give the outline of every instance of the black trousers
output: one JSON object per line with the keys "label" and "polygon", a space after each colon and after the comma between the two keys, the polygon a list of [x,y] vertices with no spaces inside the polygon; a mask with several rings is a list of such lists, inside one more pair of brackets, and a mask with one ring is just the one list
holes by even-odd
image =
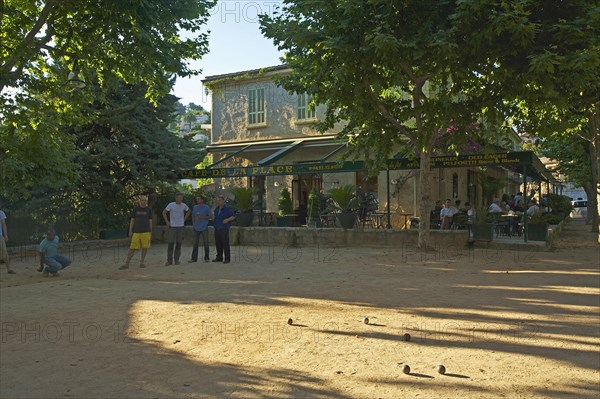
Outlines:
{"label": "black trousers", "polygon": [[221,260],[230,261],[231,257],[230,253],[229,228],[220,228],[215,230],[215,238],[216,250],[217,254],[216,255],[216,259]]}

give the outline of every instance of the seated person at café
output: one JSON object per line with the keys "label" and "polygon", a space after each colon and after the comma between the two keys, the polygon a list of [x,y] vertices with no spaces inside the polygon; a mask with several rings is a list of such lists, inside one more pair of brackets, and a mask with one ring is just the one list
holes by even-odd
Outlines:
{"label": "seated person at caf\u00e9", "polygon": [[505,211],[502,207],[501,202],[499,199],[495,199],[489,207],[488,209],[488,213],[495,214],[500,214],[505,212]]}
{"label": "seated person at caf\u00e9", "polygon": [[464,209],[470,221],[474,221],[476,213],[475,212],[470,203],[470,202],[466,201],[464,205],[465,207]]}
{"label": "seated person at caf\u00e9", "polygon": [[531,216],[538,213],[541,213],[540,207],[538,206],[537,201],[534,197],[531,201],[531,206],[528,208],[527,213],[528,216]]}
{"label": "seated person at caf\u00e9", "polygon": [[443,208],[443,206],[441,202],[441,200],[436,200],[434,208],[432,212],[437,213],[439,214]]}
{"label": "seated person at caf\u00e9", "polygon": [[459,213],[466,213],[465,209],[463,208],[461,208],[461,200],[459,199],[458,198],[455,202],[455,207]]}
{"label": "seated person at caf\u00e9", "polygon": [[552,208],[549,206],[549,202],[547,197],[543,197],[545,198],[542,198],[540,210],[543,214],[552,212]]}
{"label": "seated person at caf\u00e9", "polygon": [[523,193],[521,192],[517,192],[514,196],[513,198],[514,206],[518,206],[521,201],[522,201],[523,197]]}
{"label": "seated person at caf\u00e9", "polygon": [[441,200],[436,200],[434,209],[430,212],[430,222],[432,227],[430,228],[439,228],[440,226],[441,221],[440,217],[440,213],[443,208],[441,204]]}
{"label": "seated person at caf\u00e9", "polygon": [[451,205],[451,201],[450,199],[446,199],[445,203],[445,207],[440,211],[441,227],[441,229],[450,229],[450,228],[454,214],[458,213],[458,211],[455,207]]}
{"label": "seated person at caf\u00e9", "polygon": [[514,205],[512,209],[516,212],[523,212],[523,200],[520,199],[519,201],[515,201]]}

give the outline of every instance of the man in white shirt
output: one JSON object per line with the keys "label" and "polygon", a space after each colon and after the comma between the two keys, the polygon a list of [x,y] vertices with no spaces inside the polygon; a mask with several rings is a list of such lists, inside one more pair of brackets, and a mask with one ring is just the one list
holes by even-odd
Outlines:
{"label": "man in white shirt", "polygon": [[451,201],[450,199],[446,199],[444,208],[440,211],[441,227],[441,229],[450,229],[450,228],[454,214],[458,213],[458,209],[455,207],[451,205]]}
{"label": "man in white shirt", "polygon": [[[191,212],[188,206],[183,201],[183,193],[177,193],[176,195],[175,202],[169,203],[162,213],[164,220],[169,228],[167,258],[166,266],[169,266],[173,264],[178,265],[180,264],[181,247],[184,235],[184,225]],[[169,218],[167,218],[167,211],[169,214]]]}
{"label": "man in white shirt", "polygon": [[499,199],[495,199],[493,203],[489,206],[488,210],[488,214],[489,213],[499,214],[504,212],[501,206],[501,202]]}
{"label": "man in white shirt", "polygon": [[6,221],[6,214],[0,209],[0,259],[4,261],[6,266],[8,274],[15,274],[15,271],[11,269],[10,264],[10,260],[8,254],[6,245],[6,241],[8,241],[8,233],[6,224],[5,219]]}
{"label": "man in white shirt", "polygon": [[527,210],[527,212],[526,212],[528,216],[533,216],[534,214],[541,213],[541,211],[537,203],[537,201],[534,197],[531,201],[532,204],[531,205]]}

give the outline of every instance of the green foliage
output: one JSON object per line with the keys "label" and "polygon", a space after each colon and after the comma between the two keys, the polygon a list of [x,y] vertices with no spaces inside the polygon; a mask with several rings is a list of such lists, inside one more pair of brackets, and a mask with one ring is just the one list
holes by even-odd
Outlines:
{"label": "green foliage", "polygon": [[359,207],[359,205],[356,196],[356,186],[349,184],[351,185],[347,185],[331,188],[328,192],[332,199],[337,210],[343,213],[350,213],[356,211]]}
{"label": "green foliage", "polygon": [[489,176],[484,173],[479,173],[477,176],[477,182],[481,187],[484,205],[489,205],[497,196],[499,191],[506,186],[507,182],[507,178],[493,178]]}
{"label": "green foliage", "polygon": [[[544,152],[550,146],[548,154],[560,161],[559,168],[585,188],[589,198],[594,204],[589,207],[593,229],[597,233],[599,225],[596,203],[600,196],[597,189],[600,158],[595,155],[600,153],[600,103],[597,98],[600,88],[600,9],[597,0],[576,0],[565,2],[535,0],[504,2],[462,0],[458,4],[454,28],[457,35],[466,38],[458,48],[465,59],[469,61],[483,91],[495,94],[488,103],[493,108],[510,117],[520,130],[548,139],[541,146]],[[470,32],[480,31],[480,40],[471,40]],[[483,54],[489,59],[479,64],[478,58]]]}
{"label": "green foliage", "polygon": [[489,207],[484,204],[479,208],[476,211],[475,217],[473,221],[474,224],[484,224],[489,223],[488,218],[489,220]]}
{"label": "green foliage", "polygon": [[431,151],[439,133],[452,126],[456,128],[452,145],[458,147],[466,138],[468,127],[481,116],[481,108],[473,107],[473,102],[478,93],[464,91],[460,83],[472,75],[456,58],[456,42],[450,31],[453,25],[451,3],[411,1],[402,2],[374,1],[366,5],[364,1],[321,2],[316,10],[313,2],[297,0],[286,3],[282,13],[272,17],[261,16],[261,31],[286,52],[285,61],[293,70],[292,74],[279,81],[288,91],[309,93],[319,103],[328,105],[326,117],[317,127],[323,132],[341,121],[348,121],[340,135],[350,139],[353,148],[370,161],[385,159],[399,146],[420,152]]}
{"label": "green foliage", "polygon": [[557,169],[563,174],[567,176],[570,181],[581,187],[591,187],[592,181],[591,162],[588,142],[576,134],[561,131],[551,135],[540,143],[539,150],[542,154],[554,160],[558,161]]}
{"label": "green foliage", "polygon": [[553,194],[548,194],[547,199],[548,205],[552,210],[554,212],[563,212],[568,215],[573,210],[573,206],[569,197],[561,195]]}
{"label": "green foliage", "polygon": [[547,223],[547,220],[545,215],[540,212],[537,212],[530,216],[529,217],[529,223],[534,224],[543,224]]}
{"label": "green foliage", "polygon": [[[363,0],[331,1],[291,0],[285,2],[281,13],[260,16],[261,31],[285,52],[284,61],[293,72],[277,81],[289,92],[308,93],[316,103],[327,105],[325,117],[316,126],[321,133],[342,126],[339,136],[349,142],[350,157],[365,159],[373,173],[383,168],[382,162],[398,151],[422,159],[420,181],[421,200],[419,212],[427,215],[429,211],[431,180],[427,160],[434,151],[436,142],[449,143],[450,147],[439,150],[457,152],[466,144],[474,121],[496,121],[493,117],[483,118],[488,109],[481,99],[484,94],[478,81],[481,75],[474,74],[472,65],[486,60],[485,51],[465,59],[459,55],[459,42],[481,39],[476,29],[460,36],[454,35],[456,2],[411,0],[405,1]],[[419,246],[428,247],[429,223],[421,223]],[[451,135],[452,140],[437,140],[444,134]]]}
{"label": "green foliage", "polygon": [[317,189],[313,187],[310,192],[308,196],[308,216],[311,218],[318,218],[320,213],[319,204],[320,206],[319,201],[320,202]]}
{"label": "green foliage", "polygon": [[280,193],[278,200],[278,215],[282,217],[293,213],[293,208],[291,199],[291,195],[287,187],[283,187]]}
{"label": "green foliage", "polygon": [[[175,182],[176,178],[175,170],[193,168],[203,157],[203,145],[170,132],[167,127],[172,118],[173,110],[176,105],[176,98],[171,95],[163,96],[154,107],[145,97],[145,87],[126,85],[114,80],[110,84],[105,98],[82,108],[89,113],[95,113],[96,117],[94,121],[83,125],[71,128],[66,131],[73,138],[78,150],[76,160],[79,167],[79,179],[78,184],[69,188],[72,192],[77,193],[83,203],[89,202],[85,198],[96,198],[108,203],[114,202],[129,203],[129,199],[139,194],[155,192],[167,182]],[[102,90],[99,86],[91,89]]]}
{"label": "green foliage", "polygon": [[558,224],[564,220],[564,218],[562,215],[552,214],[547,214],[545,215],[544,216],[544,220],[549,224],[554,224],[554,225]]}
{"label": "green foliage", "polygon": [[[198,59],[208,51],[207,35],[199,31],[208,18],[210,8],[216,3],[211,0],[189,0],[160,2],[118,1],[93,2],[6,0],[1,4],[0,55],[0,195],[6,198],[27,198],[51,191],[64,189],[78,182],[79,166],[76,161],[78,153],[74,138],[63,130],[64,126],[81,126],[94,122],[98,115],[95,108],[109,101],[115,80],[144,90],[139,98],[156,106],[170,90],[175,76],[187,76],[199,73],[188,64],[190,60]],[[69,72],[75,69],[81,71],[88,87],[73,92],[65,85]],[[188,30],[185,39],[181,34],[183,29]]]}
{"label": "green foliage", "polygon": [[[95,115],[93,121],[85,121],[75,126],[58,130],[56,137],[60,144],[68,143],[69,154],[57,159],[48,160],[45,155],[55,155],[52,140],[47,143],[47,153],[30,151],[36,157],[27,162],[43,162],[38,169],[27,169],[26,175],[14,176],[15,170],[12,163],[2,164],[8,179],[2,181],[1,199],[12,200],[7,208],[17,214],[27,215],[29,222],[22,225],[37,237],[44,229],[35,226],[56,225],[64,238],[98,238],[98,229],[123,229],[127,227],[134,200],[138,194],[148,194],[155,213],[159,215],[168,202],[174,201],[175,192],[191,190],[175,183],[175,170],[193,168],[203,156],[203,145],[169,132],[166,127],[171,120],[176,97],[168,95],[158,100],[155,107],[145,97],[145,87],[138,85],[126,85],[113,80],[106,83],[106,89],[91,84],[87,89],[98,93],[97,100],[80,108],[81,112]],[[62,181],[53,182],[52,177],[60,178],[52,168],[61,163],[72,165],[77,170]],[[28,182],[17,190],[12,189],[7,185]],[[29,197],[29,201],[18,201],[23,192]],[[22,239],[27,240],[28,233],[24,231]],[[187,196],[188,205],[193,198]]]}
{"label": "green foliage", "polygon": [[231,207],[236,211],[240,213],[248,213],[252,212],[255,206],[255,202],[253,201],[254,189],[250,187],[234,187],[230,189],[230,191],[234,197],[234,201]]}
{"label": "green foliage", "polygon": [[[46,78],[54,65],[64,65],[58,80],[65,82],[71,68],[78,68],[87,79],[95,72],[102,80],[104,76],[114,74],[129,83],[144,83],[151,98],[155,99],[169,92],[168,80],[172,75],[185,76],[196,74],[197,70],[191,69],[188,62],[199,58],[208,51],[207,34],[199,32],[208,19],[210,9],[217,2],[210,0],[193,0],[150,2],[142,2],[129,0],[100,2],[86,1],[72,2],[64,1],[5,0],[2,7],[2,28],[0,38],[2,45],[0,61],[0,91],[6,87],[19,87],[26,92],[33,89]],[[189,33],[185,37],[181,36],[184,29]]]}

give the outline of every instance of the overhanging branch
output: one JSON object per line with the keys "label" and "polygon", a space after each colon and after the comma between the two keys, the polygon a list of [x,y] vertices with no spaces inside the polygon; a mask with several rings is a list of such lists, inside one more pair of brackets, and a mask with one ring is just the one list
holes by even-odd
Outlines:
{"label": "overhanging branch", "polygon": [[24,65],[28,60],[23,58],[25,58],[31,54],[36,52],[51,39],[53,31],[48,33],[41,39],[36,39],[36,36],[41,30],[48,20],[51,12],[55,6],[55,1],[51,0],[48,0],[31,30],[27,34],[20,44],[16,47],[14,52],[4,63],[0,65],[0,76],[6,77],[0,80],[0,91],[8,84],[13,75],[13,69],[20,60],[21,64],[18,69],[18,70],[22,72]]}
{"label": "overhanging branch", "polygon": [[396,118],[395,118],[379,98],[373,91],[366,77],[363,81],[363,84],[369,96],[373,101],[383,117],[401,132],[404,136],[411,137],[411,132]]}

